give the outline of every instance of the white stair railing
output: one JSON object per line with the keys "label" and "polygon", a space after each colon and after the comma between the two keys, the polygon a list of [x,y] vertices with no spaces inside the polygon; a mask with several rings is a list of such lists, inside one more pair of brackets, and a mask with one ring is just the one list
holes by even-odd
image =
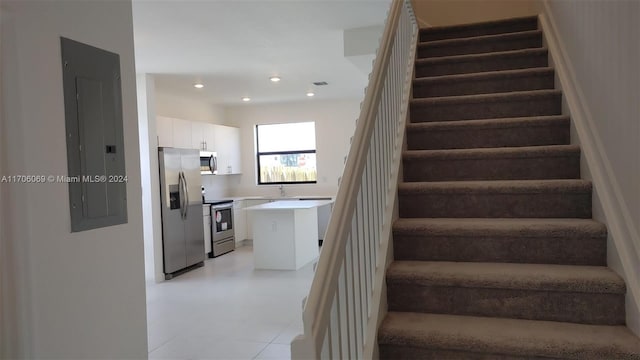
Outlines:
{"label": "white stair railing", "polygon": [[338,192],[309,295],[305,302],[303,313],[304,334],[295,338],[291,345],[292,359],[371,359],[376,351],[376,339],[391,230],[394,211],[405,124],[407,116],[418,28],[409,0],[393,0],[374,64]]}

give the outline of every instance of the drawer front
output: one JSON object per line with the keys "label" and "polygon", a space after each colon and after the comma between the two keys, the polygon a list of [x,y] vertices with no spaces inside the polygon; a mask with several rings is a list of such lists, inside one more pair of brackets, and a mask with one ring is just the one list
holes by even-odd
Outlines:
{"label": "drawer front", "polygon": [[230,238],[228,239],[216,242],[213,243],[213,256],[218,256],[231,251],[235,249],[235,242],[234,238]]}

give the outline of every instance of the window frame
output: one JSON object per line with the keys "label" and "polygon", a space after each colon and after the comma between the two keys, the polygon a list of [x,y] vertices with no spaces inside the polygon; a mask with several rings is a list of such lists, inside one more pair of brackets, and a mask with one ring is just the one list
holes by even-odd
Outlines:
{"label": "window frame", "polygon": [[[255,124],[256,143],[257,185],[284,185],[307,184],[317,184],[317,145],[315,150],[299,150],[279,151],[259,152],[259,126],[270,125],[291,124],[289,123],[276,123],[272,124]],[[260,157],[267,155],[290,155],[294,154],[316,154],[316,181],[295,181],[273,182],[263,182],[261,178],[260,163]],[[315,131],[315,120],[314,123],[314,133]],[[301,123],[310,121],[300,121]]]}

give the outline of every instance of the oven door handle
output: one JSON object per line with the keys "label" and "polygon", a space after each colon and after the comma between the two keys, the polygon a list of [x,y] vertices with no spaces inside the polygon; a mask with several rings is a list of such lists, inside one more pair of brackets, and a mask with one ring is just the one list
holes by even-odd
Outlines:
{"label": "oven door handle", "polygon": [[211,205],[211,209],[219,210],[220,209],[232,209],[233,207],[233,205],[231,204],[222,204],[220,205]]}

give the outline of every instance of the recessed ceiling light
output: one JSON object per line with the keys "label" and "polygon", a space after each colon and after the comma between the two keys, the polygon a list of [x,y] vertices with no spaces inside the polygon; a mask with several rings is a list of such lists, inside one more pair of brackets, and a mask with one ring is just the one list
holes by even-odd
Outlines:
{"label": "recessed ceiling light", "polygon": [[315,96],[315,93],[310,91],[306,93],[306,96],[311,97]]}
{"label": "recessed ceiling light", "polygon": [[205,86],[201,83],[197,83],[193,85],[194,87],[200,89],[204,87]]}
{"label": "recessed ceiling light", "polygon": [[251,98],[249,97],[245,97],[247,96],[243,97],[240,99],[244,102],[247,102],[251,100]]}
{"label": "recessed ceiling light", "polygon": [[276,83],[281,81],[281,78],[278,76],[273,76],[269,78],[271,82],[272,82]]}

